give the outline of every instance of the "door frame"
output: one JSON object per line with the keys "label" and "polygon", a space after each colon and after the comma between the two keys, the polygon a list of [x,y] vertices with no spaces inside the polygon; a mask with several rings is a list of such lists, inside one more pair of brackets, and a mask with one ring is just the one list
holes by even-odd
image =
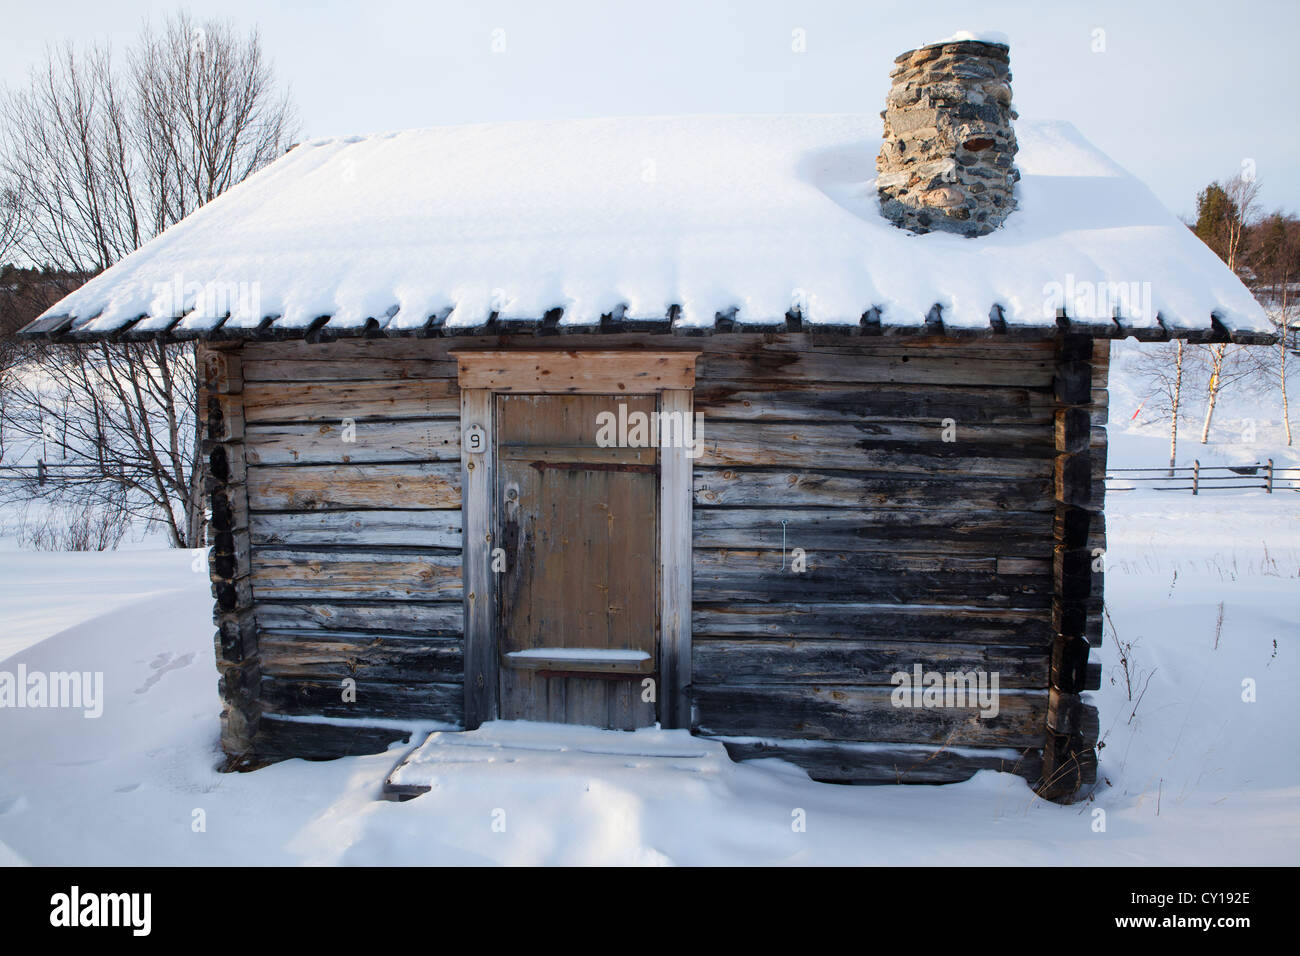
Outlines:
{"label": "door frame", "polygon": [[[494,420],[497,394],[658,394],[660,411],[684,415],[692,423],[697,350],[581,349],[577,350],[451,350],[457,362],[461,401],[462,539],[464,602],[464,726],[468,731],[498,717],[498,594],[491,566],[493,529],[496,525]],[[691,681],[692,463],[686,447],[659,448],[659,665],[658,710],[661,727],[691,728],[689,689]],[[478,451],[469,448],[474,441],[482,445]]]}

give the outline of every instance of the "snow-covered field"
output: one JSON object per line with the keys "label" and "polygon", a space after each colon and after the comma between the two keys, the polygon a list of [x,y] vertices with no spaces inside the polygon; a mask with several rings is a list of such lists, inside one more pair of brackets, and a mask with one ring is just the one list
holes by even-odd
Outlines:
{"label": "snow-covered field", "polygon": [[[1300,864],[1300,761],[1293,728],[1300,722],[1300,493],[1143,493],[1114,493],[1108,503],[1107,626],[1099,704],[1103,738],[1098,785],[1089,800],[1065,808],[1036,799],[1020,778],[985,771],[966,783],[941,787],[848,787],[813,783],[793,766],[772,760],[736,765],[714,744],[672,731],[613,736],[618,754],[589,734],[577,740],[544,725],[489,725],[437,766],[433,791],[403,804],[378,800],[381,782],[408,748],[328,762],[287,761],[249,774],[217,774],[218,708],[207,580],[191,552],[135,550],[83,555],[0,550],[0,670],[104,672],[103,714],[88,720],[79,709],[0,709],[0,862],[75,865],[127,863],[505,864],[857,864]],[[1115,464],[1159,465],[1161,429],[1126,431],[1134,402],[1118,382],[1112,393],[1112,459]],[[1210,461],[1288,456],[1280,446],[1190,448]],[[1126,647],[1132,693],[1119,658]],[[1260,442],[1276,441],[1261,419]]]}

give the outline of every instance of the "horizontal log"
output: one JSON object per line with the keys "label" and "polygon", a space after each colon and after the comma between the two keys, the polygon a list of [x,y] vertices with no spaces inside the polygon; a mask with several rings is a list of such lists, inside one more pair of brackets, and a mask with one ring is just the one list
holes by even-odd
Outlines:
{"label": "horizontal log", "polygon": [[410,743],[411,731],[390,727],[368,727],[363,725],[333,724],[286,720],[267,714],[259,720],[253,743],[254,755],[269,759],[293,758],[325,759],[385,752],[392,743]]}
{"label": "horizontal log", "polygon": [[835,469],[882,472],[898,475],[988,476],[1013,479],[1040,478],[1051,473],[1054,448],[1052,429],[1046,425],[1032,434],[1010,436],[998,441],[979,442],[974,440],[942,441],[938,427],[929,432],[930,440],[919,440],[919,436],[893,439],[887,433],[838,424],[706,423],[701,431],[701,448],[696,467],[742,466]]}
{"label": "horizontal log", "polygon": [[451,353],[457,358],[460,387],[490,389],[502,392],[540,392],[635,394],[661,391],[665,389],[689,389],[695,385],[695,353],[679,349],[626,351],[606,348],[579,351],[550,349],[506,350],[456,349]]}
{"label": "horizontal log", "polygon": [[563,351],[583,349],[632,349],[701,351],[718,354],[749,352],[818,351],[839,355],[862,353],[893,357],[910,356],[927,352],[973,357],[1036,359],[1055,355],[1055,345],[1050,337],[1038,340],[1009,340],[959,341],[943,336],[912,336],[904,339],[860,338],[848,339],[816,332],[768,333],[758,336],[751,333],[718,333],[705,338],[679,338],[644,332],[602,332],[594,334],[567,332],[542,346],[536,337],[502,333],[460,337],[351,339],[328,342],[308,342],[301,340],[245,343],[241,351],[244,362],[317,360],[356,361],[379,358],[424,361],[446,361],[453,350],[512,348],[526,342],[529,349],[548,347]]}
{"label": "horizontal log", "polygon": [[332,357],[325,357],[328,353],[321,350],[316,358],[274,358],[256,359],[246,358],[243,369],[246,389],[252,384],[262,382],[277,382],[298,383],[310,381],[327,382],[355,381],[360,382],[413,380],[422,381],[432,378],[456,379],[456,364],[449,357],[440,359],[402,359],[382,357],[382,352],[371,356],[343,357],[335,350]]}
{"label": "horizontal log", "polygon": [[459,387],[452,378],[365,382],[298,382],[250,383],[242,394],[245,423],[250,424],[301,422],[338,422],[348,418],[358,422],[374,419],[422,419],[442,417],[458,418],[460,409]]}
{"label": "horizontal log", "polygon": [[245,430],[245,455],[249,465],[330,464],[344,463],[460,461],[460,420],[426,420],[366,421],[347,424],[341,421],[301,425],[285,424],[250,425]]}
{"label": "horizontal log", "polygon": [[743,382],[733,383],[713,381],[697,386],[694,393],[694,410],[704,414],[706,421],[819,422],[858,421],[871,419],[930,422],[951,418],[961,425],[1045,425],[1051,422],[1055,399],[1048,390],[1006,387],[887,385],[868,388],[843,387],[815,382],[789,381],[778,387],[754,388]]}
{"label": "horizontal log", "polygon": [[411,683],[461,683],[463,679],[463,648],[460,638],[432,638],[416,636],[380,636],[363,632],[343,632],[325,635],[316,632],[264,631],[260,639],[262,672],[273,677],[317,680],[340,679],[347,677],[376,681]]}
{"label": "horizontal log", "polygon": [[1048,558],[1051,553],[1052,514],[1048,512],[954,512],[934,510],[883,509],[879,510],[817,509],[703,508],[693,513],[693,535],[695,548],[777,549],[801,547],[807,550],[882,551],[1033,558]]}
{"label": "horizontal log", "polygon": [[358,600],[459,600],[461,596],[461,555],[380,550],[360,551],[316,551],[255,548],[251,557],[251,579],[256,599],[304,599],[313,601]]}
{"label": "horizontal log", "polygon": [[798,684],[734,686],[709,685],[693,688],[699,732],[712,735],[835,740],[867,740],[884,743],[922,743],[960,746],[1038,747],[1042,744],[1048,693],[1023,691],[998,694],[996,716],[981,717],[979,709],[950,707],[895,707],[891,698],[893,688]]}
{"label": "horizontal log", "polygon": [[[260,701],[265,712],[293,716],[319,716],[361,719],[424,720],[459,722],[463,713],[463,687],[459,684],[411,684],[356,680],[354,688],[345,688],[342,680],[317,681],[268,677],[263,676],[260,687]],[[348,692],[354,692],[355,700],[344,699]]]}
{"label": "horizontal log", "polygon": [[828,383],[959,385],[1047,388],[1052,385],[1055,364],[1051,352],[1043,350],[1034,355],[1014,355],[1009,351],[982,352],[976,349],[946,350],[928,348],[919,343],[911,346],[822,347],[806,350],[775,344],[765,344],[745,352],[715,351],[720,344],[712,339],[697,364],[697,383],[706,385],[715,381],[756,382],[803,380]]}
{"label": "horizontal log", "polygon": [[956,752],[938,747],[880,747],[876,745],[825,741],[733,740],[724,738],[722,742],[733,760],[774,758],[786,760],[804,769],[812,779],[827,782],[870,784],[936,784],[958,782],[968,779],[980,770],[1011,773],[1032,781],[1041,775],[1042,758],[1039,750],[1027,749],[1015,756],[1001,748],[982,755],[971,748]]}
{"label": "horizontal log", "polygon": [[761,470],[695,467],[694,474],[694,500],[696,508],[725,506],[881,508],[912,508],[941,506],[945,511],[1050,511],[1053,507],[1053,485],[1050,478],[1006,480],[1001,479],[973,480],[966,476],[908,478],[905,482],[891,477],[869,477],[853,473],[812,470]]}
{"label": "horizontal log", "polygon": [[1049,679],[1049,658],[1045,649],[1016,646],[894,641],[719,639],[697,639],[692,646],[693,684],[818,684],[887,685],[898,671],[910,673],[918,662],[924,671],[997,673],[999,688],[1047,688]]}
{"label": "horizontal log", "polygon": [[999,574],[995,558],[962,559],[943,555],[906,555],[816,550],[799,558],[804,570],[794,570],[790,555],[777,551],[697,549],[694,554],[693,594],[696,601],[845,602],[903,604],[921,603],[1049,609],[1053,587],[1051,562],[1044,560],[1035,563],[1036,574]]}
{"label": "horizontal log", "polygon": [[413,634],[453,636],[461,633],[463,610],[462,602],[420,603],[409,601],[367,604],[332,602],[289,602],[259,600],[254,609],[260,627],[267,629],[318,630],[333,631],[376,631],[408,636]]}
{"label": "horizontal log", "polygon": [[294,511],[370,509],[459,509],[461,502],[461,471],[459,463],[443,463],[283,466],[254,466],[249,468],[247,482],[249,507],[257,511]]}
{"label": "horizontal log", "polygon": [[709,637],[761,637],[791,639],[862,640],[913,640],[937,643],[951,642],[1042,647],[1045,654],[1054,637],[1049,614],[1035,610],[976,609],[956,607],[894,606],[880,604],[754,603],[706,604],[696,602],[692,611],[692,630],[697,639]]}
{"label": "horizontal log", "polygon": [[256,545],[283,545],[290,546],[339,545],[353,547],[380,546],[408,546],[459,549],[462,541],[461,515],[459,509],[433,511],[411,510],[286,512],[256,512],[250,518],[252,542]]}

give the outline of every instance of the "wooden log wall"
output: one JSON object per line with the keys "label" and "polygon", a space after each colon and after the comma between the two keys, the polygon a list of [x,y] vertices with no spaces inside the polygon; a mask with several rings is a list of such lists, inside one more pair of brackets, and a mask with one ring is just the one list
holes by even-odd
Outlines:
{"label": "wooden log wall", "polygon": [[1100,663],[1089,661],[1090,646],[1100,643],[1105,538],[1100,520],[1104,505],[1104,484],[1099,488],[1092,479],[1099,466],[1104,474],[1106,458],[1105,430],[1091,427],[1092,410],[1096,405],[1093,385],[1098,376],[1106,376],[1109,362],[1109,342],[1068,334],[1059,342],[1054,390],[1056,399],[1054,493],[1055,505],[1052,622],[1053,636],[1047,728],[1039,793],[1051,799],[1067,800],[1096,779],[1096,753],[1099,725],[1097,710],[1083,696],[1083,692],[1100,688]]}
{"label": "wooden log wall", "polygon": [[[1058,357],[1056,343],[892,338],[815,341],[804,336],[703,340],[694,407],[704,413],[703,450],[694,472],[693,696],[697,731],[723,737],[736,757],[780,753],[823,779],[930,781],[963,779],[984,765],[1038,778],[1048,716],[1054,631]],[[998,671],[1000,712],[989,720],[968,709],[893,707],[891,677],[918,664],[926,671]],[[1081,488],[1100,487],[1104,476],[1105,369],[1097,365],[1080,404],[1084,440],[1101,442],[1104,456],[1085,463]],[[1081,633],[1100,635],[1100,604],[1088,607]],[[845,740],[899,745],[893,748],[844,746]],[[795,570],[795,549],[802,549],[807,570]]]}
{"label": "wooden log wall", "polygon": [[[243,423],[242,465],[246,492],[246,576],[258,649],[256,683],[261,729],[250,744],[259,757],[326,756],[379,751],[408,732],[383,724],[383,720],[460,722],[463,711],[462,595],[459,442],[460,403],[455,365],[440,342],[430,355],[429,343],[341,343],[333,346],[286,342],[245,345],[240,353],[243,382],[238,401]],[[330,724],[299,721],[302,717],[342,719]]]}
{"label": "wooden log wall", "polygon": [[249,536],[242,403],[242,362],[237,348],[202,347],[197,353],[201,450],[206,466],[205,480],[211,508],[209,566],[214,601],[215,645],[221,705],[222,746],[234,767],[253,761],[261,714],[258,631],[253,614],[249,564]]}
{"label": "wooden log wall", "polygon": [[[1100,510],[1105,461],[1105,343],[1081,360],[1076,342],[748,333],[689,338],[652,335],[487,336],[479,338],[256,343],[204,352],[226,356],[225,378],[205,378],[205,402],[223,414],[210,445],[215,525],[219,499],[231,515],[213,553],[228,744],[268,756],[372,751],[401,735],[379,720],[463,720],[460,401],[450,348],[702,348],[693,407],[704,415],[701,453],[693,472],[693,730],[722,737],[737,757],[782,753],[822,779],[933,781],[961,779],[985,765],[1039,779],[1050,709],[1072,714],[1065,668],[1078,666],[1078,647],[1061,634],[1096,644],[1101,635],[1100,574],[1090,574],[1080,610],[1077,581],[1064,602],[1062,542],[1074,575],[1078,534],[1090,550],[1105,543]],[[997,670],[1000,713],[892,707],[890,676],[918,664],[928,671]],[[354,719],[356,731],[291,719],[320,716]],[[1070,363],[1075,390],[1061,396],[1064,363]],[[355,701],[343,698],[341,681],[355,680]],[[1084,686],[1097,679],[1084,660]]]}

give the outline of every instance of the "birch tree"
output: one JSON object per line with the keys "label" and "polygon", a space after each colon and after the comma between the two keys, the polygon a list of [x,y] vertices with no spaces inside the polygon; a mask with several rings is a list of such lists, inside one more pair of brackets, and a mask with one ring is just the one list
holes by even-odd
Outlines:
{"label": "birch tree", "polygon": [[1170,446],[1169,465],[1171,478],[1176,462],[1178,433],[1182,412],[1186,359],[1186,344],[1183,340],[1145,347],[1138,353],[1133,368],[1146,387],[1144,407],[1148,405],[1162,419],[1166,414],[1170,420]]}
{"label": "birch tree", "polygon": [[[1241,275],[1244,271],[1245,239],[1254,216],[1260,185],[1258,178],[1242,171],[1222,185],[1212,184],[1198,196],[1198,217],[1194,231],[1215,250],[1234,273]],[[1224,387],[1248,377],[1254,370],[1252,361],[1242,346],[1219,343],[1201,347],[1209,373],[1206,379],[1206,410],[1200,440],[1203,445],[1207,443],[1219,397]]]}

